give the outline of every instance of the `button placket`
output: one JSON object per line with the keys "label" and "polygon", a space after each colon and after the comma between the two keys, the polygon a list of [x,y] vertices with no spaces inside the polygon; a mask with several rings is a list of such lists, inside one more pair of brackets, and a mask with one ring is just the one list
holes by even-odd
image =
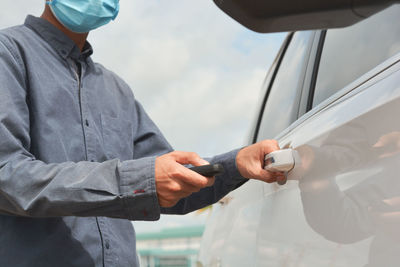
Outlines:
{"label": "button placket", "polygon": [[91,120],[90,112],[89,108],[90,94],[90,90],[85,90],[87,67],[86,62],[81,62],[81,102],[82,120],[84,127],[84,133],[86,142],[86,146],[87,160],[93,162],[97,159],[96,155],[96,151],[94,147],[94,133],[92,133]]}
{"label": "button placket", "polygon": [[84,73],[85,73],[83,64],[81,64],[81,69],[80,88],[79,86],[80,93],[81,113],[81,118],[83,127],[82,127],[85,140],[86,159],[87,161],[90,157],[88,149],[88,144],[90,141],[88,134],[88,129],[84,126],[86,126],[87,110],[87,105],[85,93],[84,82]]}
{"label": "button placket", "polygon": [[108,229],[107,218],[102,217],[98,217],[98,220],[101,233],[103,238],[104,258],[104,265],[105,267],[110,266],[114,266],[115,264],[115,259],[116,257],[114,249],[113,251],[112,243],[110,238],[111,236]]}

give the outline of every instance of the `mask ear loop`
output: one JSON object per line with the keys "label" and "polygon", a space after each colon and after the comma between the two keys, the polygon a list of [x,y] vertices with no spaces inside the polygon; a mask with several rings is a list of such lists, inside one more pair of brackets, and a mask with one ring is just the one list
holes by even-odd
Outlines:
{"label": "mask ear loop", "polygon": [[116,8],[113,18],[112,16],[112,20],[116,20],[115,19],[117,16],[119,12],[120,8],[119,2],[118,2],[117,6],[117,10]]}

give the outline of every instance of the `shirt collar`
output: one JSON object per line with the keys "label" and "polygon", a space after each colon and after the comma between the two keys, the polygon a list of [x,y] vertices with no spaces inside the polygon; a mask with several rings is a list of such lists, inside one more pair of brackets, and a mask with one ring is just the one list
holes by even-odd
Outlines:
{"label": "shirt collar", "polygon": [[53,47],[58,53],[61,57],[65,59],[69,57],[75,60],[81,59],[85,59],[92,55],[93,51],[92,47],[89,42],[86,41],[82,53],[77,46],[70,38],[57,28],[49,22],[47,20],[29,15],[28,15],[25,21],[24,25],[28,27],[34,31]]}

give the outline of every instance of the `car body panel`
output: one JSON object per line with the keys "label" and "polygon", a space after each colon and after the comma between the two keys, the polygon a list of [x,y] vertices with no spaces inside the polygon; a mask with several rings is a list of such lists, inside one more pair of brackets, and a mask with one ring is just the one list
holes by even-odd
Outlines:
{"label": "car body panel", "polygon": [[[201,250],[199,259],[204,266],[362,266],[377,260],[381,266],[396,266],[399,260],[398,255],[392,255],[391,250],[398,251],[400,243],[400,228],[393,227],[389,222],[379,224],[379,218],[383,216],[396,215],[396,207],[392,207],[385,202],[395,201],[400,195],[400,184],[396,168],[400,159],[400,122],[396,116],[387,116],[387,114],[400,114],[400,62],[380,72],[358,88],[342,91],[342,98],[335,96],[320,104],[319,109],[295,127],[279,138],[280,145],[288,143],[300,153],[301,161],[288,176],[289,181],[286,185],[264,184],[257,181],[250,181],[241,188],[229,195],[231,201],[213,212],[214,220],[209,220],[208,225],[219,224],[227,229],[209,236],[205,235],[203,241],[212,238],[207,242],[220,244],[219,250]],[[231,217],[221,224],[221,209],[224,216]],[[380,244],[382,238],[394,238]],[[387,207],[382,212],[382,206]]]}
{"label": "car body panel", "polygon": [[[273,228],[261,228],[257,230],[260,236],[259,249],[274,248],[282,259],[266,265],[266,253],[258,253],[258,266],[363,266],[372,261],[379,261],[371,266],[397,266],[399,259],[397,255],[385,254],[392,249],[399,252],[400,238],[400,229],[390,229],[387,234],[379,234],[383,226],[377,226],[375,220],[379,220],[374,207],[382,205],[381,201],[394,199],[400,195],[400,185],[396,168],[400,159],[399,154],[400,148],[396,143],[400,138],[400,123],[395,116],[387,117],[387,114],[400,114],[400,66],[396,65],[396,71],[383,79],[376,77],[376,82],[363,88],[359,88],[358,92],[338,103],[334,102],[278,140],[282,143],[291,143],[292,147],[299,151],[304,166],[297,166],[287,178],[301,181],[291,181],[286,185],[279,188],[280,192],[276,193],[276,185],[264,185],[267,191],[264,210],[261,221]],[[376,246],[376,239],[388,238],[389,234],[394,240],[385,242],[373,249],[369,247]],[[391,139],[394,143],[380,147],[384,139]],[[279,238],[273,238],[272,233],[278,233]],[[263,240],[267,240],[268,246],[263,245]]]}

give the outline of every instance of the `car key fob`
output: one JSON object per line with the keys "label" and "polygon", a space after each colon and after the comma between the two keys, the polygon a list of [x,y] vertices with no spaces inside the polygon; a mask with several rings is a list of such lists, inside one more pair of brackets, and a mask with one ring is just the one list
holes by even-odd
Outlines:
{"label": "car key fob", "polygon": [[189,169],[198,173],[206,177],[211,177],[222,174],[224,171],[223,165],[221,164],[208,164],[210,165],[197,166],[189,168]]}

